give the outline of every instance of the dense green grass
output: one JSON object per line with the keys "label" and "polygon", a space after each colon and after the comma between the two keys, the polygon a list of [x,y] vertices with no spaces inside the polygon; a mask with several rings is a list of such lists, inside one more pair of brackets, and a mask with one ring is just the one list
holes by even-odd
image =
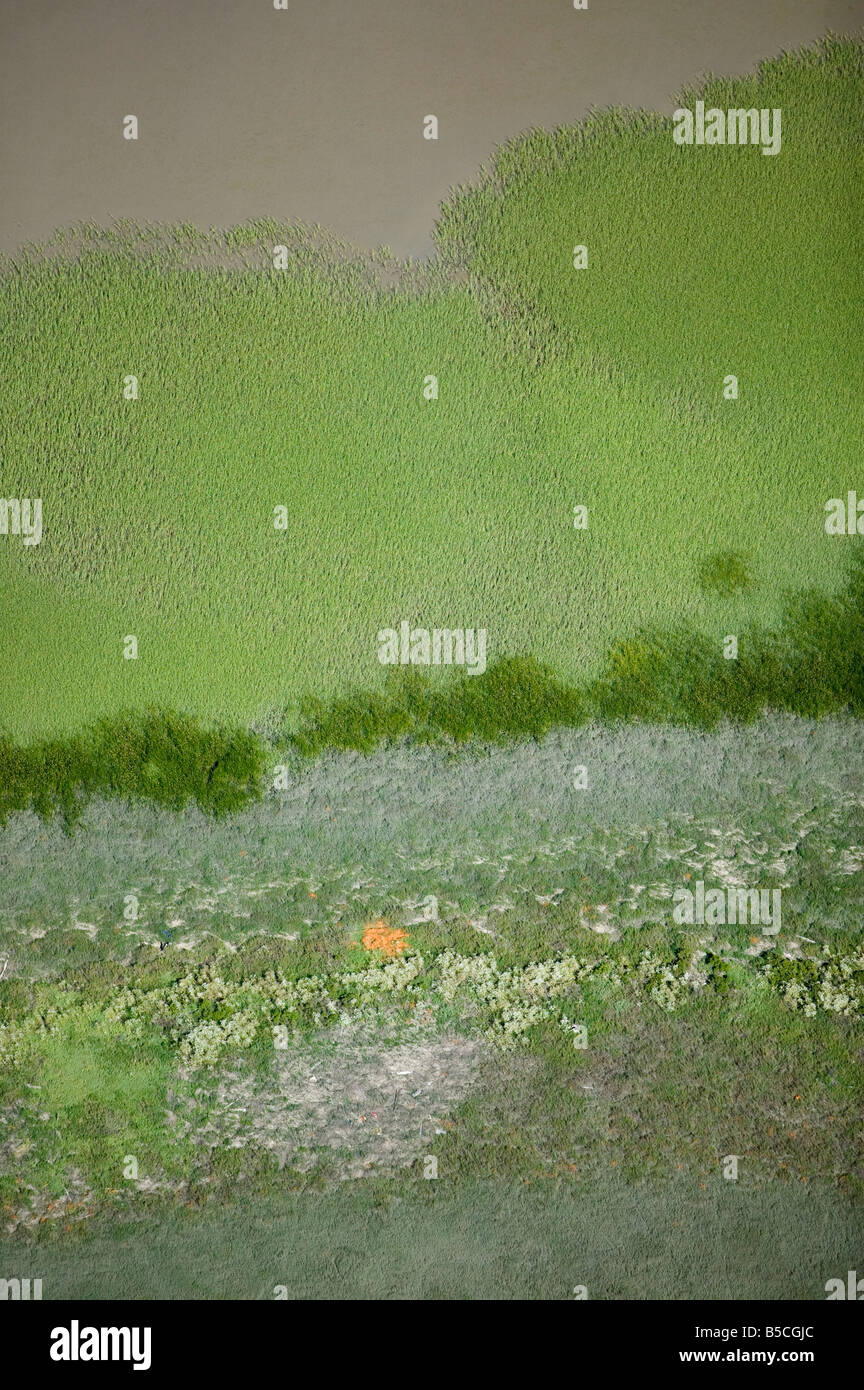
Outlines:
{"label": "dense green grass", "polygon": [[826,1280],[857,1266],[862,1226],[843,1201],[805,1188],[739,1193],[731,1183],[718,1185],[709,1195],[675,1183],[645,1190],[608,1181],[599,1189],[557,1191],[554,1184],[474,1183],[459,1187],[419,1180],[410,1194],[395,1198],[371,1188],[243,1201],[203,1216],[173,1213],[142,1228],[140,1222],[100,1223],[79,1239],[8,1247],[4,1268],[11,1276],[43,1278],[43,1299],[273,1299],[279,1285],[290,1299],[569,1300],[581,1284],[591,1299],[743,1299],[824,1300]]}
{"label": "dense green grass", "polygon": [[[15,622],[0,637],[0,723],[15,737],[72,732],[102,715],[154,705],[239,721],[381,681],[375,634],[403,619],[423,627],[486,627],[491,658],[531,652],[568,683],[598,670],[610,645],[650,623],[688,622],[715,641],[752,623],[775,624],[789,589],[840,585],[848,544],[824,533],[824,502],[856,485],[861,393],[854,287],[860,276],[860,43],[845,41],[767,65],[758,78],[713,85],[708,95],[722,104],[783,105],[783,151],[769,160],[756,149],[678,149],[667,121],[609,116],[554,135],[532,134],[499,154],[491,181],[445,207],[439,229],[443,264],[390,290],[348,258],[329,265],[295,229],[259,224],[211,239],[182,227],[169,238],[90,229],[64,258],[65,241],[4,266],[0,290],[5,331],[0,352],[1,494],[43,498],[44,539],[29,549],[11,535],[0,540],[0,593]],[[739,552],[754,582],[728,596],[699,582],[708,553]],[[274,271],[269,253],[282,240],[291,246],[291,269]],[[240,249],[250,268],[213,269],[206,257],[228,259]],[[589,270],[572,270],[574,242],[589,244]],[[725,373],[739,375],[741,399],[721,399]],[[588,531],[573,529],[575,504],[589,506]],[[123,377],[138,376],[140,399],[123,399]],[[138,660],[123,660],[123,638],[138,636]],[[439,399],[424,400],[424,377],[438,376]],[[273,529],[274,507],[288,507],[288,531]]]}
{"label": "dense green grass", "polygon": [[[619,109],[594,115],[578,127],[532,131],[497,150],[481,186],[456,192],[442,211],[437,231],[440,245],[480,274],[518,290],[567,334],[583,359],[591,353],[653,398],[690,400],[707,420],[720,426],[735,473],[774,461],[777,487],[793,489],[796,476],[806,477],[813,452],[842,469],[855,461],[853,420],[860,420],[864,364],[860,350],[860,283],[864,262],[860,232],[864,102],[864,48],[860,40],[829,37],[808,49],[761,63],[751,77],[713,79],[678,96],[679,106],[782,108],[782,149],[766,158],[758,146],[676,146],[671,137],[672,120]],[[723,376],[737,375],[741,394],[734,406],[722,399]],[[572,266],[574,244],[587,245],[590,269],[577,273]],[[732,478],[718,467],[715,485],[724,494],[739,491]]]}

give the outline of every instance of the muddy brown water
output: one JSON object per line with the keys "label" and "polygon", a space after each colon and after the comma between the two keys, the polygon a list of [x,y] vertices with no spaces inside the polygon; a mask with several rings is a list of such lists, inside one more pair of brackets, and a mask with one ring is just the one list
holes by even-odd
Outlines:
{"label": "muddy brown water", "polygon": [[[438,207],[452,185],[472,180],[494,147],[527,128],[573,122],[593,107],[624,104],[671,111],[674,92],[707,72],[741,74],[763,59],[833,31],[851,33],[864,23],[863,0],[589,0],[588,10],[575,11],[571,0],[291,0],[284,12],[261,0],[3,0],[0,33],[0,250],[9,252],[78,219],[194,222],[203,227],[231,225],[257,215],[319,223],[359,246],[389,245],[398,256],[426,256]],[[122,119],[130,113],[139,117],[139,140],[123,139]],[[432,113],[440,120],[438,142],[423,139],[423,119]]]}

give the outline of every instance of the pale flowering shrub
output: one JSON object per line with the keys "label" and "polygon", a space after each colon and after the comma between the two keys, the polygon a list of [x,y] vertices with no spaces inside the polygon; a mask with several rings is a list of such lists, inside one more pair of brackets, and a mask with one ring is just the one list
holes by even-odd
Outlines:
{"label": "pale flowering shrub", "polygon": [[229,1046],[247,1047],[254,1041],[257,1030],[257,1020],[249,1011],[242,1011],[221,1022],[205,1022],[192,1029],[181,1041],[179,1051],[181,1059],[193,1067],[215,1064],[219,1059],[222,1051]]}
{"label": "pale flowering shrub", "polygon": [[819,1005],[825,1010],[842,1014],[846,1016],[854,1015],[853,1000],[849,994],[836,988],[830,981],[826,981],[819,987],[818,996]]}
{"label": "pale flowering shrub", "polygon": [[370,1021],[378,1004],[397,993],[417,993],[416,980],[424,968],[423,956],[417,954],[375,963],[360,971],[346,971],[291,980],[274,970],[257,979],[227,982],[212,963],[198,968],[166,988],[121,990],[93,1023],[104,1034],[120,1028],[132,1038],[142,1037],[157,1024],[161,1024],[176,1043],[182,1061],[191,1067],[213,1065],[228,1046],[249,1047],[263,1026],[289,1021],[295,1028],[324,1026],[347,1014],[372,1010]]}
{"label": "pale flowering shrub", "polygon": [[506,1006],[493,1016],[492,1024],[483,1032],[485,1037],[505,1049],[512,1049],[522,1040],[527,1030],[551,1017],[550,1009],[543,1003],[520,1003]]}
{"label": "pale flowering shrub", "polygon": [[648,992],[650,997],[661,1007],[667,1011],[672,1012],[678,1007],[688,988],[681,975],[676,973],[674,969],[668,966],[663,966],[653,976]]}
{"label": "pale flowering shrub", "polygon": [[839,950],[829,948],[823,957],[792,960],[785,958],[768,962],[765,968],[767,978],[790,1007],[812,1017],[820,1010],[852,1018],[864,1018],[864,946],[853,951],[841,954]]}
{"label": "pale flowering shrub", "polygon": [[491,1015],[484,1036],[505,1048],[513,1048],[530,1028],[555,1016],[551,1001],[570,990],[582,979],[597,970],[597,963],[590,963],[568,956],[544,962],[533,962],[523,968],[500,969],[493,957],[485,955],[468,958],[446,950],[435,962],[439,975],[439,990],[444,1000],[453,1001],[463,992],[469,992]]}
{"label": "pale flowering shrub", "polygon": [[781,996],[792,1009],[800,1011],[809,1016],[814,1016],[817,1012],[817,1003],[809,997],[808,993],[800,981],[792,981],[781,987]]}
{"label": "pale flowering shrub", "polygon": [[172,1035],[180,1035],[190,1029],[203,1008],[227,1012],[235,1008],[242,986],[236,982],[226,982],[217,973],[213,962],[199,967],[170,986],[148,990],[129,988],[120,991],[103,1011],[98,1025],[101,1031],[109,1031],[120,1027],[132,1037],[142,1037],[157,1018],[166,1021]]}
{"label": "pale flowering shrub", "polygon": [[[704,966],[706,951],[695,950],[688,961],[682,958],[668,959],[646,948],[642,953],[633,972],[633,980],[660,1007],[669,1012],[674,1011],[691,994],[705,988],[711,978],[709,969]],[[618,976],[622,983],[626,982],[626,976]]]}
{"label": "pale flowering shrub", "polygon": [[193,1066],[212,1065],[218,1061],[222,1050],[223,1036],[221,1025],[214,1022],[207,1022],[196,1027],[180,1042],[179,1052],[181,1059]]}
{"label": "pale flowering shrub", "polygon": [[462,989],[467,986],[477,993],[487,994],[494,989],[496,979],[498,975],[496,962],[485,954],[467,958],[446,950],[435,960],[439,975],[439,990],[443,998],[448,1001],[454,1000]]}
{"label": "pale flowering shrub", "polygon": [[529,964],[522,973],[524,987],[528,992],[553,997],[570,988],[587,974],[591,973],[592,967],[571,956],[567,956],[560,959]]}
{"label": "pale flowering shrub", "polygon": [[[570,1028],[570,1020],[557,1003],[590,976],[599,976],[616,990],[635,990],[670,1012],[696,991],[725,987],[723,961],[697,949],[688,960],[680,952],[668,957],[647,948],[634,960],[607,954],[588,961],[567,955],[502,969],[490,954],[467,956],[447,949],[429,960],[415,952],[369,963],[366,968],[291,979],[275,969],[253,979],[226,981],[213,962],[195,968],[166,987],[121,989],[107,1002],[85,1002],[63,986],[29,1015],[0,1024],[0,1066],[13,1066],[27,1057],[42,1037],[81,1025],[107,1039],[119,1032],[131,1039],[144,1038],[158,1029],[174,1045],[184,1066],[214,1066],[227,1048],[246,1048],[276,1024],[287,1025],[296,1041],[308,1030],[349,1019],[373,1026],[398,997],[426,1005],[421,1026],[433,1026],[439,1002],[469,1001],[486,1038],[506,1050],[521,1044],[533,1026],[551,1021]],[[864,947],[844,954],[830,948],[822,958],[778,957],[760,963],[758,979],[771,986],[789,1006],[811,1017],[821,1011],[844,1017],[864,1018]]]}

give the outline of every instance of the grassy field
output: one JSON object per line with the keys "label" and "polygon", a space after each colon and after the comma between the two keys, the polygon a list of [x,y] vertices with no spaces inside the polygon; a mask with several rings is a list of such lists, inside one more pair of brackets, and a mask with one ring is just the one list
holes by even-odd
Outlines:
{"label": "grassy field", "polygon": [[[864,757],[858,721],[846,718],[811,721],[776,715],[744,730],[729,724],[711,733],[652,727],[556,731],[542,743],[478,749],[406,748],[381,750],[371,756],[329,753],[312,762],[294,757],[288,787],[234,815],[216,821],[192,807],[181,815],[145,804],[91,803],[71,838],[57,821],[44,825],[32,814],[15,816],[0,833],[0,950],[14,974],[37,978],[153,950],[167,931],[173,943],[213,945],[214,937],[238,945],[281,933],[296,934],[306,969],[334,968],[366,922],[384,915],[426,950],[490,944],[471,922],[493,930],[495,946],[510,953],[572,949],[592,937],[575,923],[585,908],[605,903],[608,920],[621,930],[667,924],[672,891],[688,873],[707,882],[726,872],[784,889],[784,934],[856,936],[861,931]],[[413,922],[430,896],[438,900],[438,922]],[[574,790],[573,768],[589,768],[588,787]],[[134,921],[125,916],[127,895],[136,897]]]}
{"label": "grassy field", "polygon": [[[7,886],[0,929],[0,1208],[4,1277],[43,1277],[46,1295],[267,1298],[280,1283],[295,1297],[569,1297],[580,1282],[596,1297],[816,1298],[837,1269],[853,1268],[863,1230],[860,1125],[864,975],[861,952],[862,756],[857,720],[774,717],[747,729],[589,728],[495,749],[404,748],[295,761],[290,789],[217,822],[200,813],[93,801],[72,838],[27,814],[0,832],[0,868]],[[782,926],[675,926],[673,892],[697,880],[782,888]],[[363,943],[372,920],[401,935],[405,949],[388,963]],[[575,792],[570,773],[579,760],[592,768],[590,788]],[[238,1221],[251,1231],[241,1255],[234,1248]],[[722,1176],[727,1156],[739,1157],[738,1179]],[[586,1029],[587,1047],[574,1048],[573,1021]]]}
{"label": "grassy field", "polygon": [[[860,538],[825,534],[825,502],[862,486],[860,310],[864,40],[828,40],[737,81],[711,79],[681,102],[782,108],[783,150],[678,148],[664,117],[618,110],[502,147],[475,189],[454,191],[437,224],[438,258],[424,267],[349,248],[317,228],[262,222],[208,234],[192,227],[78,226],[0,266],[0,493],[43,502],[41,543],[0,536],[0,735],[0,1278],[42,1278],[45,1297],[289,1298],[569,1298],[584,1284],[590,1298],[822,1299],[826,1280],[860,1267],[864,1219],[864,917],[864,571]],[[489,671],[448,683],[384,682],[376,634],[405,620],[413,626],[487,629]],[[672,905],[698,887],[774,896],[773,918],[682,920]],[[741,659],[726,662],[721,642],[739,633]],[[588,269],[573,269],[573,245],[588,246]]]}
{"label": "grassy field", "polygon": [[[424,627],[486,627],[491,656],[531,652],[569,680],[597,671],[610,644],[648,622],[690,621],[714,642],[752,622],[775,622],[787,590],[841,585],[849,546],[824,532],[824,503],[855,486],[862,397],[854,286],[860,278],[860,181],[849,175],[860,155],[862,43],[849,39],[766,65],[756,78],[710,85],[704,96],[721,104],[783,106],[783,150],[769,159],[757,149],[679,149],[666,119],[613,114],[552,135],[534,133],[499,152],[488,180],[441,210],[441,260],[431,269],[397,267],[385,252],[363,257],[311,230],[258,223],[226,233],[125,228],[71,232],[3,267],[0,407],[3,496],[43,498],[44,536],[37,547],[7,535],[0,549],[0,593],[15,620],[0,636],[0,724],[17,737],[72,731],[97,715],[156,704],[247,722],[302,699],[380,683],[376,633],[405,619]],[[699,574],[716,551],[741,553],[754,582],[730,597],[703,589]],[[589,245],[589,269],[572,269],[573,243]],[[723,400],[723,377],[738,375],[740,399]],[[288,270],[272,268],[274,245],[288,245]],[[574,505],[589,507],[588,530],[573,529]],[[138,636],[138,660],[123,660],[126,634]],[[123,398],[127,375],[139,378],[138,400]],[[438,399],[423,398],[427,375],[438,377]],[[274,529],[274,508],[287,507],[287,530]]]}
{"label": "grassy field", "polygon": [[609,1182],[599,1189],[575,1192],[546,1184],[424,1184],[433,1192],[416,1191],[395,1197],[367,1188],[243,1203],[203,1217],[185,1213],[143,1228],[138,1224],[101,1225],[73,1245],[48,1242],[15,1250],[7,1264],[22,1276],[43,1278],[43,1299],[273,1299],[279,1286],[288,1299],[499,1300],[573,1300],[580,1285],[590,1299],[758,1299],[809,1300],[824,1297],[825,1280],[856,1266],[861,1237],[843,1204],[802,1188],[745,1197],[727,1185],[697,1199],[678,1184],[648,1191]]}
{"label": "grassy field", "polygon": [[[376,1082],[353,1038],[287,1055],[280,1077],[281,1131],[273,1134],[272,1076],[234,1058],[215,1078],[179,1079],[145,1049],[136,1050],[134,1072],[116,1048],[95,1097],[75,1053],[52,1054],[22,1109],[2,1111],[19,1155],[19,1186],[4,1193],[3,1221],[20,1220],[1,1248],[5,1276],[42,1277],[47,1298],[268,1298],[283,1284],[292,1298],[567,1298],[583,1283],[592,1298],[820,1299],[827,1279],[855,1266],[864,1228],[859,1130],[862,1071],[860,1028],[840,1018],[807,1019],[752,991],[737,990],[733,1000],[695,999],[671,1015],[658,1008],[633,1009],[589,991],[581,1005],[591,1041],[576,1053],[559,1034],[536,1032],[530,1048],[471,1060],[467,1099],[444,1108],[442,1082],[420,1067],[430,1045],[371,1043],[391,1068],[414,1063],[408,1090],[395,1077]],[[75,1147],[63,1187],[32,1197],[27,1184],[45,1140]],[[352,1084],[338,1111],[320,1099],[329,1068]],[[312,1069],[319,1084],[314,1099],[288,1084],[292,1069]],[[405,1135],[399,1166],[387,1172],[399,1123]],[[460,1060],[453,1034],[445,1036],[447,1067]],[[141,1163],[136,1182],[123,1177],[131,1154]],[[728,1155],[738,1157],[738,1178],[723,1177]]]}
{"label": "grassy field", "polygon": [[[829,39],[809,50],[764,62],[750,78],[714,79],[677,97],[680,107],[781,108],[782,148],[767,158],[758,146],[681,147],[670,138],[670,120],[627,111],[600,112],[579,127],[529,133],[497,151],[480,187],[455,192],[437,224],[439,244],[477,273],[519,292],[561,328],[584,361],[592,359],[637,384],[649,399],[688,402],[727,439],[734,468],[760,466],[789,448],[788,424],[795,421],[795,454],[772,476],[789,480],[822,439],[840,467],[854,463],[847,411],[858,414],[864,366],[857,343],[860,314],[855,287],[862,268],[858,194],[850,191],[862,171],[861,121],[864,92],[861,42]],[[739,378],[740,400],[730,410],[719,389],[727,371]],[[588,273],[573,273],[573,244],[588,247]],[[716,489],[726,495],[733,480],[717,468]],[[751,456],[753,440],[761,435],[764,459]]]}

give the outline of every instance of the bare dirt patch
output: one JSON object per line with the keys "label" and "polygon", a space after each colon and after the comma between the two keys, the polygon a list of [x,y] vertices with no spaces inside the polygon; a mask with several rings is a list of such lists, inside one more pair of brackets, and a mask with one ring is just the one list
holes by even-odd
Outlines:
{"label": "bare dirt patch", "polygon": [[[271,1073],[264,1081],[241,1068],[220,1076],[208,1097],[199,1088],[186,1120],[196,1142],[212,1147],[244,1147],[253,1143],[275,1153],[281,1167],[288,1165],[304,1172],[314,1168],[325,1155],[341,1179],[355,1178],[373,1169],[379,1176],[409,1166],[448,1125],[447,1116],[478,1083],[481,1066],[490,1049],[483,1041],[455,1035],[414,1040],[388,1048],[354,1028],[341,1030],[329,1052],[314,1043],[275,1053]],[[196,1129],[195,1114],[200,1106],[208,1111],[205,1123]]]}

